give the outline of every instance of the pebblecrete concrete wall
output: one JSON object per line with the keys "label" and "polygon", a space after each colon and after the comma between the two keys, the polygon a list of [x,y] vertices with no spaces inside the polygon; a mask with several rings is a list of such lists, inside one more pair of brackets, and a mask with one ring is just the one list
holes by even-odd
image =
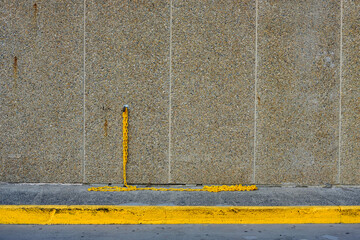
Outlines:
{"label": "pebblecrete concrete wall", "polygon": [[336,184],[360,185],[360,0],[242,0],[238,1],[210,0],[112,0],[106,1],[84,0],[5,0],[0,3],[1,18],[0,23],[0,105],[0,143],[1,165],[0,182],[122,183],[122,105],[130,105],[128,183],[175,184],[286,184],[309,185]]}

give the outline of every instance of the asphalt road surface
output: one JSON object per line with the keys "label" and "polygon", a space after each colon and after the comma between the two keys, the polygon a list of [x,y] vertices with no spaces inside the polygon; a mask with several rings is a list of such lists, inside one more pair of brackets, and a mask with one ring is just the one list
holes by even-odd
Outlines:
{"label": "asphalt road surface", "polygon": [[325,240],[360,240],[360,224],[304,224],[292,225],[287,225],[0,225],[0,239],[12,239],[17,240],[28,239],[32,240],[51,239],[122,239],[120,240],[147,239],[185,240],[196,239],[219,239],[256,240],[310,240],[314,239]]}

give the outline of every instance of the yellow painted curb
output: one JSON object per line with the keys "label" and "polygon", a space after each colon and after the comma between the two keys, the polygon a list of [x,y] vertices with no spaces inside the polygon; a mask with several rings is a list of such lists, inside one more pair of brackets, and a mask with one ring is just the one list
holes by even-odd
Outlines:
{"label": "yellow painted curb", "polygon": [[308,206],[256,207],[236,207],[192,206],[110,206],[102,205],[98,206],[86,205],[73,206],[55,205],[2,205],[0,208],[0,224],[294,224],[317,223],[360,223],[360,206]]}

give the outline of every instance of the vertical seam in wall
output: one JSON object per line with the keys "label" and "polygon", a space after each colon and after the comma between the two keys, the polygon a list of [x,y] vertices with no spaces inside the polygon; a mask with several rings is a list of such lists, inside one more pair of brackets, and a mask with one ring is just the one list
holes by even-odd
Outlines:
{"label": "vertical seam in wall", "polygon": [[169,135],[168,158],[168,183],[171,183],[171,133],[172,113],[172,97],[171,99],[172,91],[172,0],[170,0],[170,12],[169,35]]}
{"label": "vertical seam in wall", "polygon": [[256,15],[255,24],[255,64],[254,73],[255,77],[254,94],[254,143],[253,162],[253,177],[252,179],[253,183],[256,183],[256,149],[257,137],[256,139],[257,131],[257,70],[258,58],[257,60],[258,50],[257,48],[258,44],[258,0],[256,0],[255,5],[256,3],[255,10]]}
{"label": "vertical seam in wall", "polygon": [[337,180],[339,185],[340,184],[341,178],[341,145],[342,137],[341,139],[342,121],[342,66],[343,60],[342,56],[343,52],[342,53],[343,37],[343,0],[341,0],[340,13],[340,60],[339,79],[340,79],[339,94],[339,138],[338,167],[338,175]]}
{"label": "vertical seam in wall", "polygon": [[83,1],[84,6],[83,9],[84,9],[83,18],[83,67],[83,166],[82,170],[83,174],[83,183],[86,183],[86,174],[85,170],[86,166],[86,127],[85,129],[86,123],[85,125],[86,118],[85,120],[86,114],[86,108],[85,110],[86,104],[86,0]]}

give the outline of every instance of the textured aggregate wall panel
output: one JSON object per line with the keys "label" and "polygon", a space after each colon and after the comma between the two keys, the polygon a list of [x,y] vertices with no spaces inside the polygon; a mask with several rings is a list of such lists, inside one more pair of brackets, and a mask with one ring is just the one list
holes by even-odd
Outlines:
{"label": "textured aggregate wall panel", "polygon": [[122,108],[124,104],[128,104],[130,108],[129,117],[129,159],[127,167],[128,183],[168,183],[168,153],[169,77],[169,35],[170,7],[168,1],[129,1],[114,1],[87,1],[86,12],[86,67],[87,71],[86,84],[86,182],[98,182],[102,183],[113,182],[119,183],[123,181],[122,174]]}
{"label": "textured aggregate wall panel", "polygon": [[255,1],[187,1],[173,0],[172,33],[172,90],[171,94],[172,104],[171,139],[171,182],[176,183],[219,184],[228,184],[251,183],[253,168],[254,116],[254,80],[255,46]]}
{"label": "textured aggregate wall panel", "polygon": [[343,46],[342,89],[342,111],[341,162],[341,184],[360,184],[360,54],[360,0],[344,0],[343,23]]}
{"label": "textured aggregate wall panel", "polygon": [[[11,46],[12,42],[11,31],[11,13],[10,4],[6,2],[0,5],[0,9],[1,15],[3,20],[0,23],[0,88],[0,125],[1,129],[0,136],[1,136],[0,143],[1,154],[0,181],[4,181],[5,175],[4,161],[6,157],[6,153],[2,153],[6,149],[5,142],[6,138],[5,135],[6,133],[3,129],[3,127],[8,118],[9,98],[11,98],[11,87],[14,83],[14,74],[18,72],[13,70],[14,61],[14,57],[11,53]],[[7,78],[12,80],[6,80]]]}
{"label": "textured aggregate wall panel", "polygon": [[256,182],[262,184],[273,184],[294,183],[302,185],[316,185],[337,182],[339,140],[339,92],[340,26],[340,1],[331,0],[325,1],[314,0],[306,1],[275,1],[259,0],[258,39],[258,61],[257,126],[256,167]]}
{"label": "textured aggregate wall panel", "polygon": [[83,5],[77,1],[19,1],[2,1],[0,6],[2,30],[1,35],[1,95],[0,130],[1,142],[0,149],[2,170],[1,181],[8,182],[81,182],[81,163],[83,148],[82,128],[83,122],[82,90],[83,62]]}
{"label": "textured aggregate wall panel", "polygon": [[360,56],[360,0],[239,0],[200,1],[171,0],[103,1],[87,0],[85,7],[82,0],[47,1],[3,0],[0,5],[0,182],[122,183],[122,106],[129,103],[129,159],[127,170],[129,183],[159,184],[170,183],[213,184],[276,184],[293,183],[298,185],[349,184],[360,184]]}

